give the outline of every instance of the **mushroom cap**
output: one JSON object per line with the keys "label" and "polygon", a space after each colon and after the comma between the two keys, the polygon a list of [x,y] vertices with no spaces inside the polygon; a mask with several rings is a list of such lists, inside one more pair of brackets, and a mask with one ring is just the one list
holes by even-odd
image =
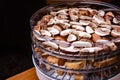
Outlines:
{"label": "mushroom cap", "polygon": [[104,28],[96,28],[95,31],[95,33],[101,36],[105,36],[110,34],[110,29]]}

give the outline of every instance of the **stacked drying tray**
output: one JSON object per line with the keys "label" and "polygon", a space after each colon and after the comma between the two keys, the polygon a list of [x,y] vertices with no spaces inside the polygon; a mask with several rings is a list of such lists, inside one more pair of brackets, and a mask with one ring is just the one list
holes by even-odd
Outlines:
{"label": "stacked drying tray", "polygon": [[39,10],[31,17],[30,21],[32,29],[31,35],[33,42],[32,46],[33,54],[33,61],[37,71],[37,75],[39,72],[44,76],[45,76],[47,80],[49,79],[62,80],[105,80],[110,78],[114,76],[120,72],[120,56],[119,52],[120,46],[120,12],[119,8],[113,5],[107,3],[101,2],[75,2],[73,3],[69,3],[59,4],[47,6]]}

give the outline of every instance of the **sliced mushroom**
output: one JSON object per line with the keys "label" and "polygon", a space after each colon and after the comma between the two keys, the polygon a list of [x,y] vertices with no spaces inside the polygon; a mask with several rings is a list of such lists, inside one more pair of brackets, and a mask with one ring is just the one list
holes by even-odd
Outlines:
{"label": "sliced mushroom", "polygon": [[51,27],[57,28],[55,29],[59,30],[60,33],[62,31],[62,27],[58,25],[54,25]]}
{"label": "sliced mushroom", "polygon": [[59,58],[52,56],[48,56],[46,60],[50,63],[55,64],[62,66],[64,65],[65,61],[64,59]]}
{"label": "sliced mushroom", "polygon": [[45,39],[41,37],[41,33],[40,35],[39,31],[35,30],[34,29],[33,34],[37,39],[41,41],[45,41]]}
{"label": "sliced mushroom", "polygon": [[81,74],[75,74],[75,80],[84,80],[84,76]]}
{"label": "sliced mushroom", "polygon": [[79,9],[77,8],[70,8],[68,13],[70,17],[71,20],[73,21],[77,21],[78,20],[78,16],[77,15],[79,11]]}
{"label": "sliced mushroom", "polygon": [[70,24],[73,25],[81,25],[81,23],[77,22],[75,22],[71,21]]}
{"label": "sliced mushroom", "polygon": [[76,15],[70,15],[71,20],[73,21],[77,21],[78,20],[78,16]]}
{"label": "sliced mushroom", "polygon": [[71,46],[70,45],[70,43],[65,41],[59,40],[55,40],[54,42],[60,46],[67,47]]}
{"label": "sliced mushroom", "polygon": [[78,13],[78,17],[82,16],[80,15],[86,15],[87,16],[91,13],[87,10],[83,10],[82,7]]}
{"label": "sliced mushroom", "polygon": [[111,29],[112,28],[111,25],[99,25],[99,26],[104,28]]}
{"label": "sliced mushroom", "polygon": [[90,33],[94,33],[93,29],[89,26],[86,26],[86,32],[92,34]]}
{"label": "sliced mushroom", "polygon": [[104,67],[112,64],[116,62],[117,61],[117,57],[111,57],[113,58],[109,58],[105,60],[96,62],[92,65],[98,68]]}
{"label": "sliced mushroom", "polygon": [[79,51],[82,53],[97,53],[103,50],[103,48],[97,47],[93,47],[89,48],[84,48]]}
{"label": "sliced mushroom", "polygon": [[74,28],[78,30],[83,31],[85,30],[83,26],[77,25],[72,25],[72,28]]}
{"label": "sliced mushroom", "polygon": [[62,52],[69,53],[78,53],[80,51],[78,49],[74,48],[74,46],[67,47],[63,46],[59,46],[59,47]]}
{"label": "sliced mushroom", "polygon": [[120,25],[111,25],[113,29],[120,29]]}
{"label": "sliced mushroom", "polygon": [[98,26],[99,25],[93,22],[92,22],[88,25],[92,28],[97,28]]}
{"label": "sliced mushroom", "polygon": [[80,41],[76,41],[70,44],[75,47],[85,48],[84,47],[86,48],[91,47],[92,47],[92,43],[90,42]]}
{"label": "sliced mushroom", "polygon": [[55,49],[58,49],[58,45],[57,44],[53,42],[48,41],[46,42],[42,42],[43,45],[51,47]]}
{"label": "sliced mushroom", "polygon": [[113,18],[113,23],[118,24],[120,23],[120,22],[117,18]]}
{"label": "sliced mushroom", "polygon": [[104,28],[96,28],[95,31],[96,34],[100,36],[105,36],[110,34],[110,29]]}
{"label": "sliced mushroom", "polygon": [[63,9],[56,12],[59,14],[69,15],[67,13],[68,9]]}
{"label": "sliced mushroom", "polygon": [[91,35],[89,33],[80,31],[79,30],[78,35],[79,37],[86,38],[91,38]]}
{"label": "sliced mushroom", "polygon": [[101,10],[98,11],[98,16],[104,16],[105,15],[105,11]]}
{"label": "sliced mushroom", "polygon": [[114,42],[110,42],[105,44],[108,45],[112,51],[114,51],[118,48],[117,47]]}
{"label": "sliced mushroom", "polygon": [[104,18],[100,16],[96,15],[94,15],[93,18],[94,22],[97,22],[99,24],[105,24]]}
{"label": "sliced mushroom", "polygon": [[73,61],[75,62],[65,62],[64,66],[66,66],[66,68],[70,69],[79,70],[83,68],[84,66],[84,61],[75,61],[77,62]]}
{"label": "sliced mushroom", "polygon": [[46,15],[42,17],[42,20],[46,22],[49,22],[50,20],[53,16],[51,15]]}
{"label": "sliced mushroom", "polygon": [[70,34],[71,33],[71,29],[68,29],[61,31],[60,35],[62,36],[66,36]]}
{"label": "sliced mushroom", "polygon": [[119,29],[115,29],[111,31],[111,34],[112,36],[118,38],[116,37],[120,37],[120,27]]}
{"label": "sliced mushroom", "polygon": [[55,19],[53,18],[51,18],[49,22],[48,21],[47,25],[51,25],[55,23]]}
{"label": "sliced mushroom", "polygon": [[102,39],[98,39],[96,42],[105,44],[109,42],[109,40]]}
{"label": "sliced mushroom", "polygon": [[81,19],[90,20],[92,19],[92,17],[81,15],[79,18]]}
{"label": "sliced mushroom", "polygon": [[90,24],[90,21],[85,20],[81,20],[79,21],[81,25],[85,25],[85,26]]}
{"label": "sliced mushroom", "polygon": [[98,47],[103,48],[103,51],[106,52],[110,50],[109,46],[108,46],[103,42],[96,42],[95,45],[95,47]]}
{"label": "sliced mushroom", "polygon": [[49,31],[45,30],[40,30],[41,34],[44,36],[51,36],[51,33]]}
{"label": "sliced mushroom", "polygon": [[60,14],[57,16],[61,19],[68,19],[68,18],[66,14]]}
{"label": "sliced mushroom", "polygon": [[73,34],[69,34],[67,38],[68,43],[69,42],[72,42],[76,40],[78,38]]}
{"label": "sliced mushroom", "polygon": [[60,33],[58,29],[54,27],[48,27],[47,29],[54,37],[54,35],[58,35]]}

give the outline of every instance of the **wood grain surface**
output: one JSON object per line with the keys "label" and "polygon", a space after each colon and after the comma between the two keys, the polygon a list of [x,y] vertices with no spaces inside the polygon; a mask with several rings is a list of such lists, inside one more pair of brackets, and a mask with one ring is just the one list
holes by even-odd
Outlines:
{"label": "wood grain surface", "polygon": [[38,80],[35,70],[34,66],[33,68],[31,68],[25,71],[18,74],[7,79],[5,80]]}

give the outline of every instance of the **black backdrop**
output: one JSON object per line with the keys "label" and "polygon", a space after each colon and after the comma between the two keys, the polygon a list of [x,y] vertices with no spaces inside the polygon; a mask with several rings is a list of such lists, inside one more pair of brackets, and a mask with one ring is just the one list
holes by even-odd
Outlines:
{"label": "black backdrop", "polygon": [[[33,13],[39,9],[40,8],[46,5],[45,2],[45,0],[27,0],[29,1],[23,0],[1,0],[0,3],[0,80],[5,79],[16,74],[25,70],[29,68],[33,67],[32,61],[31,58],[32,53],[31,49],[30,45],[31,46],[30,30],[29,20]],[[114,0],[114,1],[110,3],[120,6],[120,4],[119,0]]]}
{"label": "black backdrop", "polygon": [[1,0],[0,3],[0,80],[4,80],[9,77],[21,72],[30,68],[34,66],[33,65],[31,57],[32,53],[31,48],[31,43],[30,30],[29,20],[33,13],[39,9],[40,8],[46,5],[45,2],[45,0],[11,0]]}

